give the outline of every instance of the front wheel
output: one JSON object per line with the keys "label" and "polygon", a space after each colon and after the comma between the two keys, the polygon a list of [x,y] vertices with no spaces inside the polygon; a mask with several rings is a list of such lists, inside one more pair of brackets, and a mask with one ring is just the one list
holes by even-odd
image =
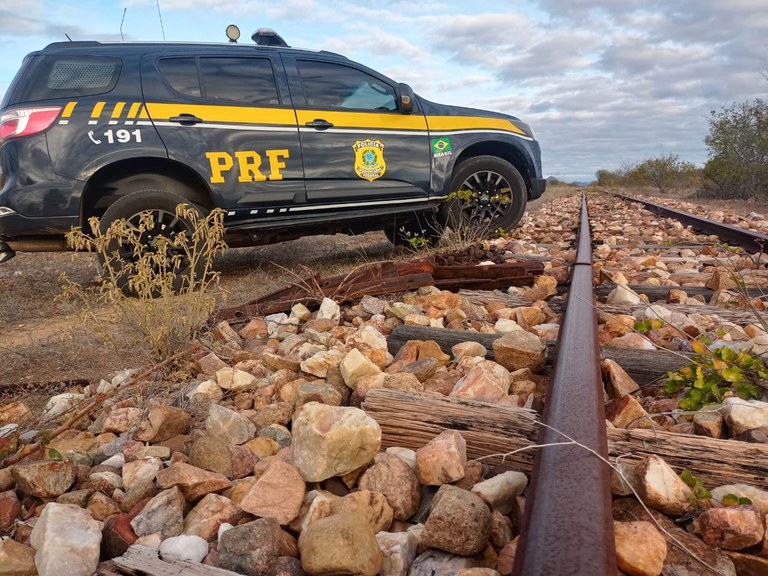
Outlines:
{"label": "front wheel", "polygon": [[449,198],[441,210],[444,221],[455,231],[467,232],[477,237],[484,237],[510,229],[518,223],[524,214],[527,194],[524,180],[519,171],[510,162],[494,156],[477,156],[463,161],[456,167],[451,182]]}
{"label": "front wheel", "polygon": [[[125,294],[137,296],[147,295],[158,296],[165,287],[177,293],[200,279],[205,269],[205,255],[199,255],[192,243],[195,226],[193,221],[177,214],[177,205],[184,204],[191,206],[198,216],[203,216],[203,211],[182,195],[162,190],[139,190],[121,197],[108,207],[100,221],[100,233],[105,236],[114,222],[125,221],[124,231],[115,231],[108,243],[105,254],[99,254],[104,270]],[[186,243],[176,242],[178,235],[186,235]],[[151,257],[146,259],[139,265],[142,256],[147,254]],[[196,254],[195,258],[191,261],[190,253]]]}

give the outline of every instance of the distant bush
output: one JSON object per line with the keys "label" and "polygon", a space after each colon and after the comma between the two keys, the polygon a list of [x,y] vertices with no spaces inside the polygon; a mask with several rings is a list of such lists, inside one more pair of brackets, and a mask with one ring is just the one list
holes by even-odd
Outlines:
{"label": "distant bush", "polygon": [[749,102],[735,103],[720,110],[711,112],[709,133],[704,140],[709,149],[709,159],[704,168],[705,191],[718,197],[751,199],[758,200],[768,198],[768,104],[760,99]]}
{"label": "distant bush", "polygon": [[601,186],[612,187],[645,188],[654,188],[662,194],[678,192],[698,188],[701,180],[700,171],[694,164],[680,159],[676,154],[669,153],[633,164],[625,164],[615,171],[605,170],[598,170],[596,174],[596,183]]}

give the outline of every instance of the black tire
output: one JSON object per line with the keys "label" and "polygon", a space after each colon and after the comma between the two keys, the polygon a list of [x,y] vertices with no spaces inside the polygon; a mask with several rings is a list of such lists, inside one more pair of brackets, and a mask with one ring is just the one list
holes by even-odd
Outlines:
{"label": "black tire", "polygon": [[454,230],[461,230],[468,228],[479,237],[486,237],[494,234],[501,229],[508,230],[514,227],[524,215],[527,195],[525,182],[521,174],[512,164],[498,157],[484,155],[470,158],[462,162],[455,168],[450,187],[450,194],[462,196],[461,191],[469,190],[471,197],[452,198],[442,206],[441,215],[443,222]]}
{"label": "black tire", "polygon": [[[150,211],[154,218],[155,226],[142,235],[141,243],[148,251],[153,249],[154,239],[160,236],[171,238],[184,231],[191,236],[194,228],[190,221],[176,216],[176,207],[180,204],[189,204],[202,216],[206,213],[206,209],[194,204],[186,196],[163,190],[151,189],[131,192],[122,196],[109,206],[100,220],[100,230],[103,235],[114,221],[124,219],[130,224],[137,225],[143,213]],[[191,264],[181,250],[178,254],[182,257],[174,278],[173,289],[178,292],[187,285],[192,271]],[[113,241],[108,248],[109,255],[117,252],[121,261],[132,262],[136,260],[131,246],[122,245],[117,241]],[[127,295],[134,296],[138,295],[129,287],[128,270],[120,268],[119,261],[112,267],[117,273],[116,281],[121,290]],[[195,277],[199,279],[205,268],[204,260],[200,259],[196,264]],[[99,255],[102,266],[106,265],[103,256]]]}

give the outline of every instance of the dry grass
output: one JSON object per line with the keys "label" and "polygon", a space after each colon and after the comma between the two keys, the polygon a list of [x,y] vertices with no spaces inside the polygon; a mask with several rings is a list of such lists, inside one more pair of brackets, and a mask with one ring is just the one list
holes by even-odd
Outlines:
{"label": "dry grass", "polygon": [[[22,253],[0,267],[0,353],[4,359],[0,366],[0,399],[53,382],[77,379],[97,380],[121,369],[142,366],[147,362],[144,343],[133,337],[119,324],[114,310],[94,299],[87,304],[96,314],[108,338],[101,337],[98,330],[89,329],[81,323],[82,305],[70,300],[54,300],[61,291],[58,278],[62,271],[72,279],[85,286],[96,284],[100,268],[95,255],[83,253]],[[295,279],[286,270],[301,272],[302,265],[323,276],[341,273],[361,263],[391,258],[402,254],[395,251],[381,232],[356,236],[316,236],[269,246],[230,250],[216,258],[214,268],[221,273],[220,286],[226,294],[226,305],[241,304],[281,288]]]}

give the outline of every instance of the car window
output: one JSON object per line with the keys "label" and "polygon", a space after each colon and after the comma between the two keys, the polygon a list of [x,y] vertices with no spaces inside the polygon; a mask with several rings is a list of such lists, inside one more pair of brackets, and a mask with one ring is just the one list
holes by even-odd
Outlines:
{"label": "car window", "polygon": [[298,60],[297,65],[304,93],[308,106],[319,107],[390,111],[397,110],[395,89],[373,76],[352,67],[326,62]]}
{"label": "car window", "polygon": [[192,97],[223,101],[263,105],[275,105],[280,104],[275,78],[270,60],[265,58],[219,57],[204,57],[197,59],[193,57],[165,58],[158,61],[158,67],[162,75],[176,91]]}
{"label": "car window", "polygon": [[20,88],[21,92],[17,99],[25,101],[88,96],[109,92],[114,88],[120,73],[122,63],[120,59],[112,57],[45,55],[38,58],[34,64],[34,72],[30,70]]}

